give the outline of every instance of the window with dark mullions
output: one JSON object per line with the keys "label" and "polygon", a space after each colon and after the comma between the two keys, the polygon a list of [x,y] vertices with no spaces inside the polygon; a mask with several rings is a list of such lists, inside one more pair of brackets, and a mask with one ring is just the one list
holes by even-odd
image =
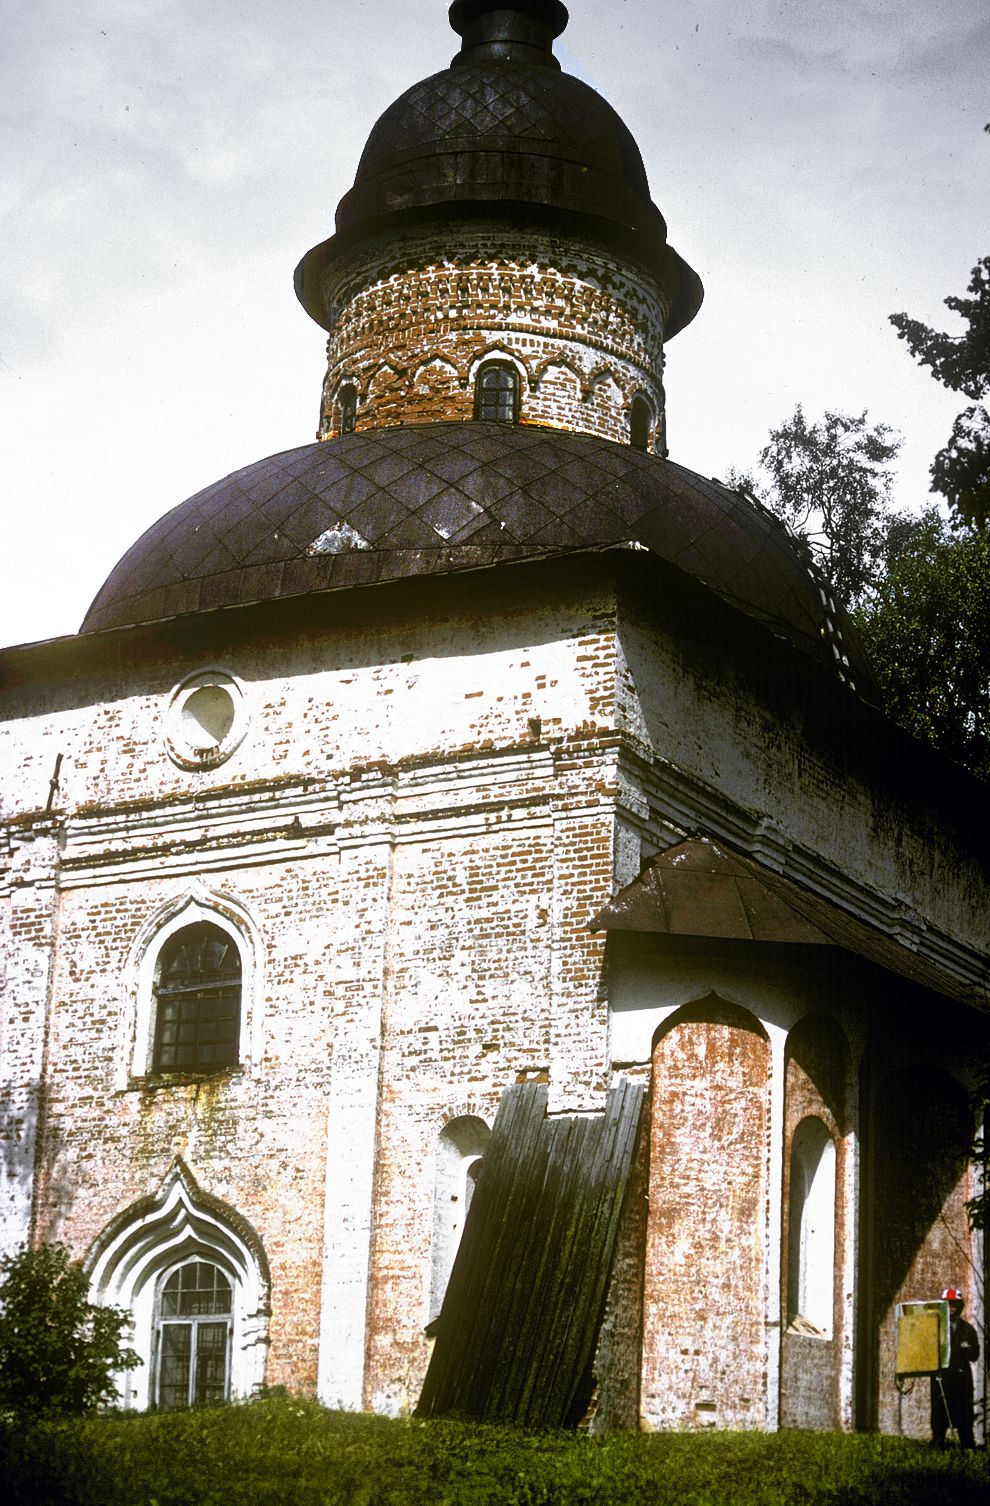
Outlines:
{"label": "window with dark mullions", "polygon": [[355,385],[346,382],[339,390],[338,401],[340,420],[340,433],[345,434],[353,432],[356,426],[357,393]]}
{"label": "window with dark mullions", "polygon": [[476,420],[496,422],[512,425],[518,422],[519,406],[519,377],[515,368],[508,362],[488,362],[478,370],[475,386],[475,415]]}
{"label": "window with dark mullions", "polygon": [[159,1296],[157,1400],[163,1410],[225,1401],[229,1392],[229,1362],[232,1304],[232,1289],[229,1280],[218,1267],[200,1260],[185,1264],[166,1279]]}
{"label": "window with dark mullions", "polygon": [[160,954],[155,985],[156,1015],[153,1071],[212,1071],[236,1065],[238,1058],[241,988],[241,963],[238,950],[231,937],[216,925],[203,921],[180,930],[165,943]]}

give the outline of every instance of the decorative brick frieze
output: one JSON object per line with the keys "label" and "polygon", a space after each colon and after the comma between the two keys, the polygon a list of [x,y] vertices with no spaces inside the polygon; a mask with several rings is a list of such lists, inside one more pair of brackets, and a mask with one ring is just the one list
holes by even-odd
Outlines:
{"label": "decorative brick frieze", "polygon": [[595,242],[559,241],[543,233],[474,221],[416,228],[368,243],[340,258],[326,275],[325,293],[332,326],[318,437],[329,438],[341,431],[341,390],[355,388],[357,429],[470,418],[474,415],[474,375],[485,358],[510,360],[520,376],[520,422],[547,425],[629,442],[632,400],[640,393],[651,408],[653,447],[662,448],[663,310],[657,286],[644,270]]}

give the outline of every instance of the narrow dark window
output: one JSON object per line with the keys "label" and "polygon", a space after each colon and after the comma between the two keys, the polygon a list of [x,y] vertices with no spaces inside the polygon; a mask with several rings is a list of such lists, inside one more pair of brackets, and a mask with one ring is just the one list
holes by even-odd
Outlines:
{"label": "narrow dark window", "polygon": [[650,434],[653,416],[650,404],[646,398],[638,394],[633,400],[630,416],[630,442],[632,446],[645,451],[649,448]]}
{"label": "narrow dark window", "polygon": [[340,419],[340,433],[349,433],[355,431],[356,419],[357,397],[356,387],[351,383],[346,383],[339,389],[338,400]]}
{"label": "narrow dark window", "polygon": [[491,361],[482,366],[477,374],[475,388],[475,419],[510,424],[518,423],[519,399],[519,378],[516,370],[509,362]]}
{"label": "narrow dark window", "polygon": [[218,1266],[195,1260],[178,1268],[163,1284],[159,1301],[157,1397],[160,1408],[171,1409],[225,1401],[228,1397],[232,1296],[231,1284]]}
{"label": "narrow dark window", "polygon": [[211,1071],[231,1066],[237,1063],[241,990],[241,966],[239,952],[231,937],[217,926],[204,921],[178,930],[162,947],[155,980],[156,1014],[153,1071]]}

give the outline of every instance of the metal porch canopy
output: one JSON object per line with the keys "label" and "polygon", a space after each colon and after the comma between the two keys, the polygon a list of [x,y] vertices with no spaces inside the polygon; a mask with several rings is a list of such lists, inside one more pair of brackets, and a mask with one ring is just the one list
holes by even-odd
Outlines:
{"label": "metal porch canopy", "polygon": [[633,882],[618,892],[589,923],[590,930],[650,933],[671,936],[836,946],[923,987],[973,1007],[980,1004],[973,987],[934,958],[914,950],[895,937],[840,909],[831,901],[743,855],[728,852],[707,839],[687,839],[653,858]]}

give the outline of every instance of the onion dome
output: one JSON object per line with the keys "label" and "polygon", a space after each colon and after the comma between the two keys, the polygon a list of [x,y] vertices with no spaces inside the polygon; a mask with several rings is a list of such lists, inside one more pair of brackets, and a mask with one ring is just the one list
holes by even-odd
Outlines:
{"label": "onion dome", "polygon": [[95,599],[82,631],[125,626],[191,613],[422,576],[432,576],[594,550],[636,548],[672,565],[867,695],[873,678],[853,632],[780,521],[741,494],[634,448],[582,434],[478,422],[453,422],[361,431],[268,457],[223,479],[182,503],[151,527],[120,561]]}
{"label": "onion dome", "polygon": [[557,0],[455,0],[449,11],[451,25],[462,37],[461,49],[448,68],[410,87],[383,113],[370,134],[352,187],[337,206],[336,235],[307,253],[296,270],[296,294],[314,320],[329,329],[323,293],[324,274],[342,252],[379,231],[402,224],[460,216],[521,220],[561,231],[592,233],[623,249],[647,267],[668,296],[667,339],[695,317],[703,296],[700,279],[667,243],[665,221],[652,200],[640,152],[631,133],[609,103],[585,83],[561,71],[551,45],[567,24],[567,8]]}

